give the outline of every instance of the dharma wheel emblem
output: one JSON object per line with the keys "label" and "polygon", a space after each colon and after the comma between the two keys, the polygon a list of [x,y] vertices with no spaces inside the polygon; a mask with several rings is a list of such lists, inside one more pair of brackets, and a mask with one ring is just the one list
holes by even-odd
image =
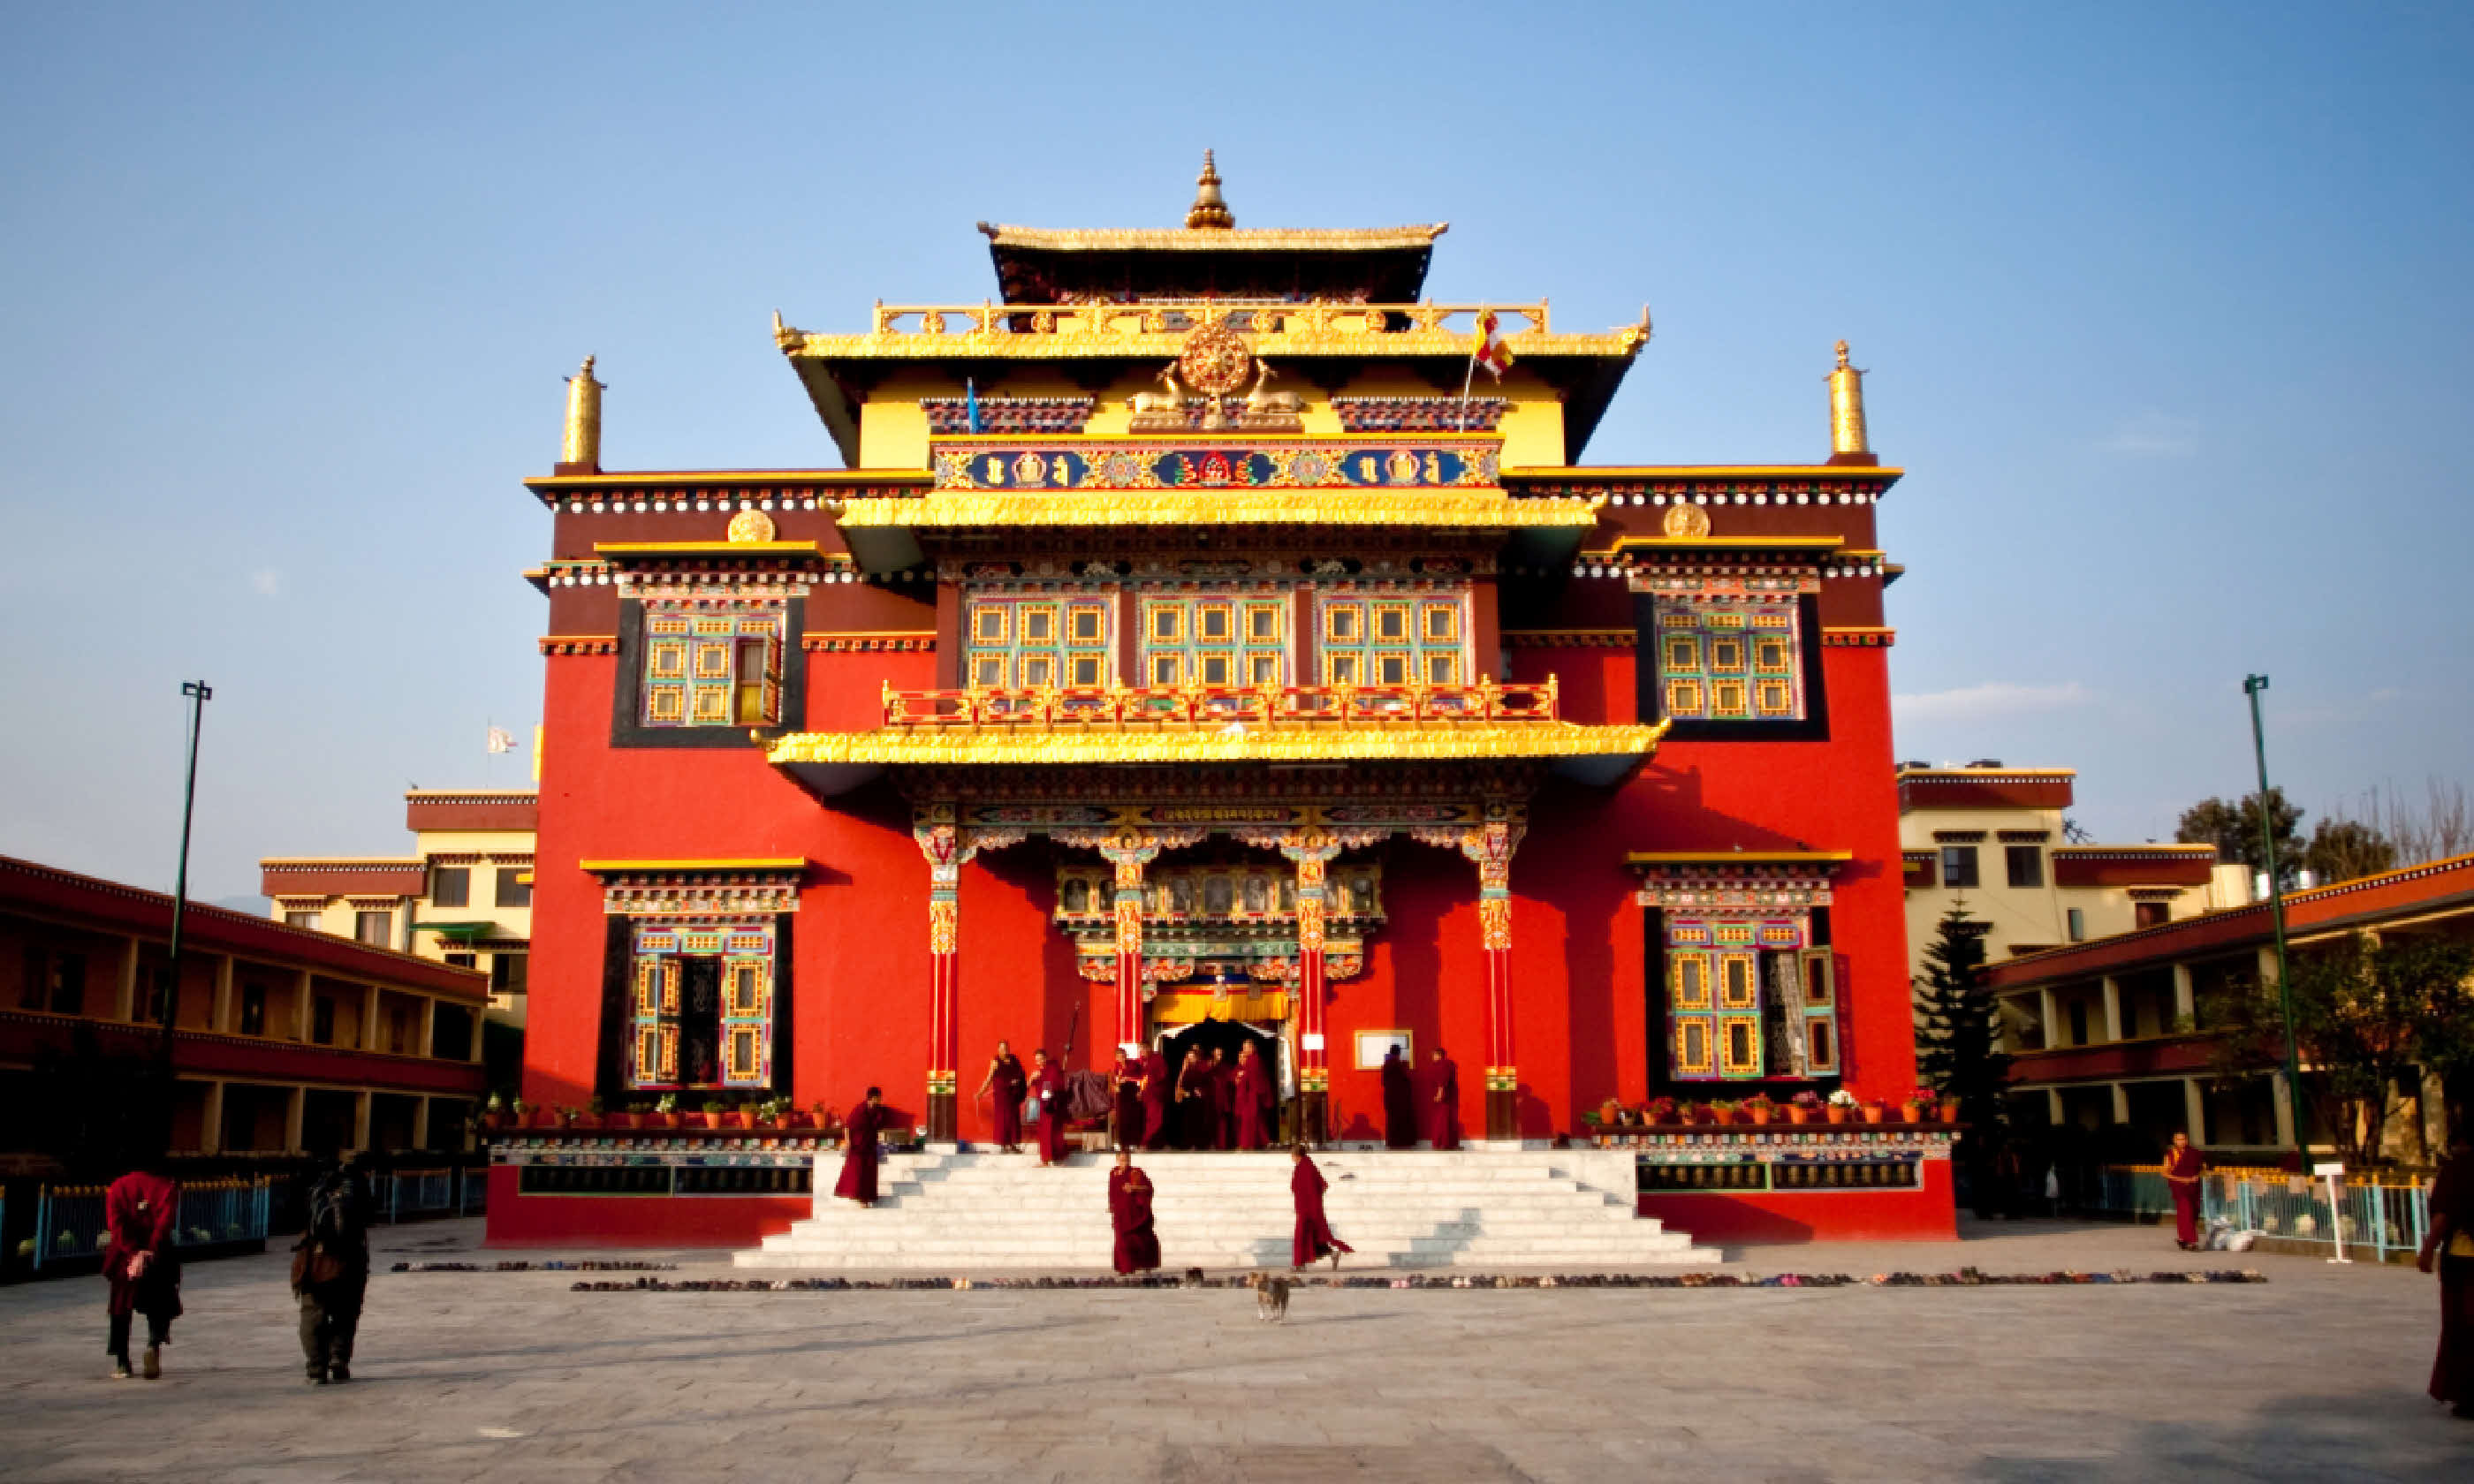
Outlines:
{"label": "dharma wheel emblem", "polygon": [[760,511],[747,510],[737,513],[730,521],[727,530],[728,539],[733,543],[768,542],[775,539],[776,527],[770,516]]}
{"label": "dharma wheel emblem", "polygon": [[1706,511],[1696,505],[1679,504],[1669,507],[1664,516],[1662,524],[1663,534],[1669,538],[1698,539],[1709,537],[1710,530],[1710,522]]}
{"label": "dharma wheel emblem", "polygon": [[1241,337],[1221,323],[1209,323],[1196,329],[1187,338],[1176,362],[1185,384],[1212,396],[1229,394],[1244,386],[1253,370],[1253,356]]}

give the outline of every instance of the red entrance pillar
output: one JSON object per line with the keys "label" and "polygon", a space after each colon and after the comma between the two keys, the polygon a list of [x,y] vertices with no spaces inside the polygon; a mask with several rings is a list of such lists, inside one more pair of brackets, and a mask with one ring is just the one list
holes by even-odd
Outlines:
{"label": "red entrance pillar", "polygon": [[1297,864],[1297,887],[1298,1076],[1299,1089],[1298,1136],[1301,1140],[1320,1145],[1327,1137],[1327,1111],[1329,1077],[1326,1031],[1326,965],[1324,956],[1327,863],[1339,852],[1338,844],[1310,835],[1298,841],[1282,845],[1282,852]]}
{"label": "red entrance pillar", "polygon": [[1509,862],[1526,827],[1519,806],[1490,801],[1487,822],[1464,833],[1460,849],[1478,865],[1480,890],[1478,909],[1488,1016],[1487,1064],[1485,1070],[1487,1138],[1518,1139],[1516,1051],[1511,969],[1511,904],[1509,889]]}
{"label": "red entrance pillar", "polygon": [[958,1048],[958,868],[967,856],[951,804],[935,804],[919,811],[913,834],[931,868],[928,1069],[926,1075],[926,1118],[929,1138],[942,1142],[958,1139],[957,1101]]}
{"label": "red entrance pillar", "polygon": [[[1143,950],[1143,903],[1145,852],[1133,850],[1108,852],[1115,870],[1114,916],[1116,954],[1115,993],[1111,1045],[1117,1048],[1142,1041],[1145,973]],[[1104,1065],[1095,1054],[1093,1065]]]}

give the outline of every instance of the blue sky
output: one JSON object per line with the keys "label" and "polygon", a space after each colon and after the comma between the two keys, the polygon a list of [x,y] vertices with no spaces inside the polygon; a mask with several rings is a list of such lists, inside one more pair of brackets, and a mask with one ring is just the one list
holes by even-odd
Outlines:
{"label": "blue sky", "polygon": [[1869,380],[1875,446],[1911,471],[1885,505],[1902,756],[2078,767],[2081,820],[2108,838],[2168,837],[2182,804],[2249,783],[2244,673],[2270,672],[2271,764],[2315,814],[2374,784],[2473,776],[2464,595],[2474,375],[2474,9],[2459,6],[1786,6],[841,7],[12,7],[0,22],[0,670],[14,725],[0,730],[0,851],[168,886],[176,842],[184,678],[211,681],[193,881],[204,897],[252,893],[259,854],[400,850],[401,788],[522,784],[523,758],[483,754],[486,724],[528,733],[538,713],[544,603],[517,575],[546,550],[546,518],[517,484],[556,458],[564,375],[590,350],[610,386],[603,460],[612,467],[814,466],[833,452],[766,332],[771,309],[808,329],[859,329],[871,300],[974,300],[992,291],[979,219],[1055,227],[1173,225],[1211,145],[1241,226],[1374,226],[1448,219],[1429,286],[1439,299],[1551,298],[1559,326],[1613,327],[1651,306],[1658,331],[1598,433],[1591,462],[1810,461],[1826,455],[1829,345],[1846,336]]}

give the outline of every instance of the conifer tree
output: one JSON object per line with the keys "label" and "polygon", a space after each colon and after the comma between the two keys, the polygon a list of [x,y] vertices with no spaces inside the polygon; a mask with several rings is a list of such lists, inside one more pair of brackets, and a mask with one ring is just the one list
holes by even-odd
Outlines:
{"label": "conifer tree", "polygon": [[1984,986],[1984,925],[1973,919],[1962,901],[1954,901],[1939,922],[1936,938],[1925,952],[1926,972],[1913,981],[1919,1083],[1961,1103],[1961,1116],[1987,1137],[1997,1137],[2003,1115],[2009,1056],[2001,1050],[2001,1007]]}

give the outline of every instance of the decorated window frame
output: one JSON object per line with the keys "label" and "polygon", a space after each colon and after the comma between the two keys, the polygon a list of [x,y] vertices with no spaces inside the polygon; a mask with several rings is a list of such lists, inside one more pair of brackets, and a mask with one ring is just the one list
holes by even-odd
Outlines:
{"label": "decorated window frame", "polygon": [[792,642],[804,620],[805,598],[735,595],[710,598],[661,593],[639,597],[621,595],[617,682],[613,687],[612,746],[619,748],[704,748],[751,746],[751,730],[799,725],[805,713],[805,668]]}
{"label": "decorated window frame", "polygon": [[1101,688],[1116,683],[1115,593],[1108,589],[1015,590],[970,590],[964,597],[961,683],[972,690]]}
{"label": "decorated window frame", "polygon": [[1637,667],[1638,715],[1669,723],[1676,739],[1826,740],[1829,734],[1816,578],[1668,578],[1650,576],[1636,581],[1635,612],[1640,664]]}
{"label": "decorated window frame", "polygon": [[1316,631],[1319,636],[1319,682],[1324,685],[1384,688],[1466,685],[1474,680],[1470,644],[1471,590],[1467,583],[1439,586],[1394,587],[1370,585],[1321,587],[1315,593]]}
{"label": "decorated window frame", "polygon": [[1668,1077],[1675,1083],[1811,1081],[1843,1075],[1843,1045],[1833,956],[1828,946],[1813,945],[1814,928],[1808,913],[1758,914],[1694,913],[1687,910],[1665,913],[1661,932]]}
{"label": "decorated window frame", "polygon": [[624,1081],[629,1091],[711,1090],[743,1092],[774,1089],[775,1012],[779,929],[773,922],[693,922],[649,918],[628,923],[628,1003]]}
{"label": "decorated window frame", "polygon": [[1286,588],[1233,585],[1145,590],[1138,595],[1139,674],[1143,684],[1153,687],[1252,688],[1289,684],[1296,668],[1291,629],[1292,600]]}

